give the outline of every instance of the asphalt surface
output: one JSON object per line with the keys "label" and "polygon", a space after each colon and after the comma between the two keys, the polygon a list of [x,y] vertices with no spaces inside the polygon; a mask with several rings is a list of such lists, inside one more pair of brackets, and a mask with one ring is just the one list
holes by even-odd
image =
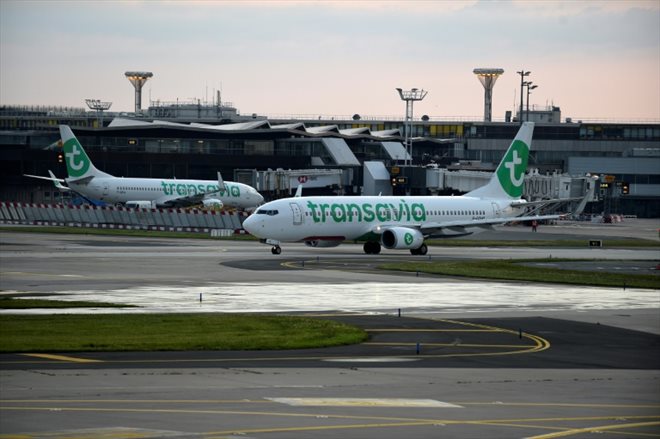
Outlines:
{"label": "asphalt surface", "polygon": [[[168,312],[185,309],[181,296],[203,286],[209,299],[198,305],[204,311],[260,306],[268,312],[276,293],[279,305],[291,304],[284,312],[337,319],[366,328],[371,338],[364,344],[337,348],[270,352],[34,353],[0,355],[0,438],[153,438],[157,437],[198,438],[240,437],[245,438],[431,438],[591,437],[597,431],[613,438],[660,436],[660,298],[658,292],[584,288],[564,297],[560,287],[489,282],[471,282],[375,272],[359,247],[343,246],[320,253],[326,267],[299,267],[301,261],[314,261],[320,251],[295,245],[284,247],[282,257],[269,258],[269,248],[252,243],[228,243],[92,237],[59,237],[0,233],[0,288],[5,294],[48,295],[69,299],[106,296],[139,302],[146,308]],[[431,250],[431,257],[505,258],[521,254],[540,257],[549,249],[476,248]],[[575,257],[595,254],[613,260],[657,262],[658,250],[610,249],[552,249],[553,254]],[[581,236],[602,236],[615,231],[624,235],[652,234],[655,222],[634,227],[580,229]],[[516,300],[535,293],[552,297],[548,307],[538,298],[519,308]],[[484,312],[493,296],[505,295],[508,306]],[[370,306],[387,295],[388,312],[376,312]],[[316,311],[327,304],[325,294],[335,296],[336,310]],[[449,314],[442,301],[451,300],[466,299]],[[410,259],[399,252],[380,255],[387,260]],[[529,232],[511,229],[504,232],[527,240]],[[556,234],[558,229],[541,226],[538,235]],[[396,303],[419,303],[419,307],[404,306],[399,318]],[[211,291],[228,285],[228,289],[214,297]]]}

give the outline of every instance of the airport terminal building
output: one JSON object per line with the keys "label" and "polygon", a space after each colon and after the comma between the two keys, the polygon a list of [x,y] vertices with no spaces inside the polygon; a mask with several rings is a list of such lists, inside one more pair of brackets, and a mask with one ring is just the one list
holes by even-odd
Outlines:
{"label": "airport terminal building", "polygon": [[[307,194],[445,194],[466,192],[485,182],[518,130],[519,122],[445,121],[423,117],[411,123],[411,136],[405,136],[404,120],[379,120],[360,117],[328,118],[267,119],[256,115],[241,116],[233,106],[217,106],[157,104],[140,114],[101,114],[77,108],[35,107],[0,107],[0,165],[2,169],[2,189],[0,200],[26,202],[60,202],[62,195],[47,182],[29,178],[22,174],[47,175],[49,169],[59,177],[65,177],[66,171],[58,144],[58,124],[69,124],[97,167],[115,176],[166,178],[215,179],[216,171],[221,171],[225,179],[247,183],[258,189],[268,200],[290,195],[299,183],[303,183]],[[526,192],[535,199],[575,196],[584,191],[582,181],[598,176],[597,191],[584,212],[660,217],[660,123],[599,123],[540,119],[557,111],[532,113],[530,120],[537,119],[529,167],[534,170]],[[411,137],[412,148],[406,146],[406,137]]]}

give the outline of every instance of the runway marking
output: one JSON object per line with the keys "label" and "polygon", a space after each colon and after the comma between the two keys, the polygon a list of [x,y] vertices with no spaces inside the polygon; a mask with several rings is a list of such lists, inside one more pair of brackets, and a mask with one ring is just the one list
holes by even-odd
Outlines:
{"label": "runway marking", "polygon": [[41,358],[60,361],[79,363],[102,363],[102,360],[88,359],[83,358],[66,356],[50,354],[25,353],[27,354],[20,354],[25,356]]}
{"label": "runway marking", "polygon": [[[420,346],[433,347],[464,347],[487,348],[518,348],[523,349],[532,348],[536,348],[536,345],[507,345],[485,344],[451,343],[436,343],[420,342]],[[385,346],[415,346],[418,344],[414,342],[405,342],[401,343],[389,342],[365,342],[364,345]]]}
{"label": "runway marking", "polygon": [[548,439],[571,436],[583,433],[598,433],[611,430],[619,430],[625,428],[635,428],[655,426],[660,426],[660,422],[642,422],[640,423],[616,424],[583,428],[573,429],[565,431],[541,435],[531,437],[527,439]]}
{"label": "runway marking", "polygon": [[454,408],[462,408],[461,406],[453,404],[430,399],[383,398],[288,398],[275,397],[266,399],[279,403],[286,404],[292,406],[320,406],[343,407],[404,407],[408,408],[413,407]]}
{"label": "runway marking", "polygon": [[[239,428],[223,431],[200,433],[204,435],[224,435],[275,432],[283,432],[378,428],[414,426],[477,425],[508,426],[522,428],[549,429],[557,430],[562,428],[554,426],[544,426],[525,424],[531,422],[568,422],[606,420],[615,421],[624,418],[629,420],[660,419],[660,416],[633,416],[621,415],[555,418],[463,420],[411,418],[368,416],[336,415],[329,415],[314,413],[293,413],[242,411],[163,409],[90,408],[42,407],[0,407],[0,411],[4,410],[91,412],[162,413],[193,414],[234,415],[314,418],[385,421],[380,423],[337,425],[326,425],[303,427],[282,427],[255,429],[243,429]],[[595,427],[591,427],[587,429],[570,429],[564,428],[561,432],[543,436],[536,436],[535,439],[546,439],[576,434],[583,432],[595,432],[599,430],[611,430],[660,425],[660,421],[650,421],[645,422]]]}
{"label": "runway marking", "polygon": [[490,332],[508,332],[508,330],[496,328],[490,329],[398,329],[394,328],[392,329],[365,329],[365,332],[387,332],[400,333],[411,332],[415,333],[420,332],[420,333],[427,332],[440,332],[438,333],[447,332],[473,332],[477,333]]}
{"label": "runway marking", "polygon": [[54,274],[50,273],[28,272],[6,271],[8,272],[2,272],[2,275],[18,275],[25,276],[23,275],[31,276],[35,276],[54,277],[58,278],[59,277],[78,278],[82,278],[86,277],[82,275],[70,274]]}

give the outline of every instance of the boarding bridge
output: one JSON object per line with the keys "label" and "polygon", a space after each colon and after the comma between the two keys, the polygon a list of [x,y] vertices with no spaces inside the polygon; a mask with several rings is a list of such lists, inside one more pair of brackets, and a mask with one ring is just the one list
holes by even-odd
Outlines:
{"label": "boarding bridge", "polygon": [[[583,210],[587,202],[598,201],[596,182],[593,178],[588,176],[574,177],[569,175],[556,173],[547,175],[541,175],[534,168],[525,178],[523,193],[523,198],[529,201],[536,201],[560,199],[565,200],[563,210],[574,215],[579,215]],[[450,190],[465,193],[469,192],[487,184],[492,176],[492,172],[472,171],[468,170],[450,171],[446,169],[430,168],[426,172],[427,188],[432,194]],[[552,206],[554,210],[558,206]]]}

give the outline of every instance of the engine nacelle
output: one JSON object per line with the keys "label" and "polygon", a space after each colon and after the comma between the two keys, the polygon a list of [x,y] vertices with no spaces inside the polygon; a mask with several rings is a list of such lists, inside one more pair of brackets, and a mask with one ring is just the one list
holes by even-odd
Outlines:
{"label": "engine nacelle", "polygon": [[381,240],[383,247],[390,249],[416,249],[422,246],[424,239],[423,235],[419,230],[403,227],[392,227],[387,229],[382,233]]}
{"label": "engine nacelle", "polygon": [[219,209],[223,207],[223,203],[220,199],[212,198],[206,198],[202,200],[202,203],[204,207],[209,207]]}
{"label": "engine nacelle", "polygon": [[305,245],[309,247],[311,247],[326,248],[339,246],[342,242],[338,240],[310,240],[308,241],[304,241]]}

